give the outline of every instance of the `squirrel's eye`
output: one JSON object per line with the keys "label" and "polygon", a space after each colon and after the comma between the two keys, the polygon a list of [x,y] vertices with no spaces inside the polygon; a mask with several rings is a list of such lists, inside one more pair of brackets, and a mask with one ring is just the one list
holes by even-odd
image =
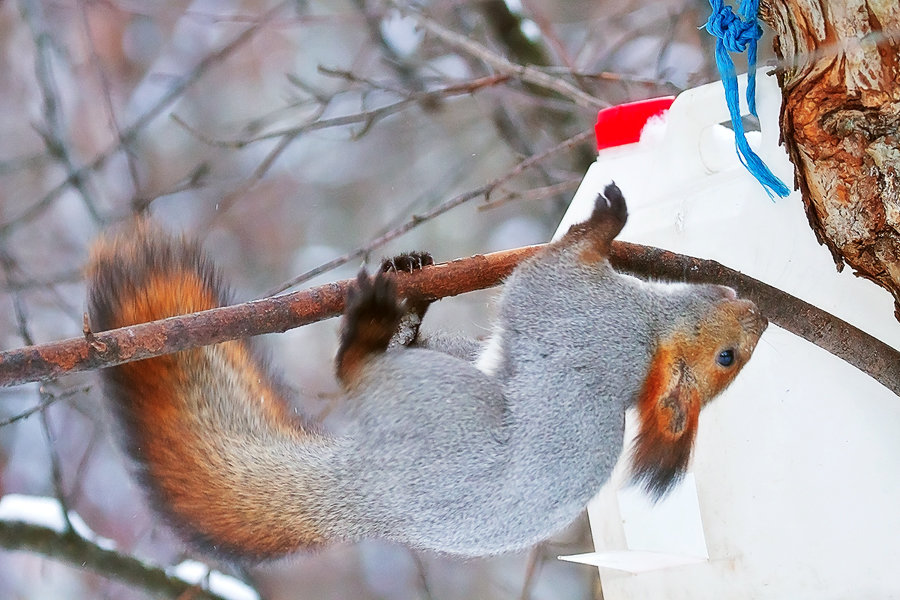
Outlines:
{"label": "squirrel's eye", "polygon": [[733,349],[728,349],[722,351],[717,355],[716,362],[723,367],[727,367],[731,366],[734,362],[735,357]]}

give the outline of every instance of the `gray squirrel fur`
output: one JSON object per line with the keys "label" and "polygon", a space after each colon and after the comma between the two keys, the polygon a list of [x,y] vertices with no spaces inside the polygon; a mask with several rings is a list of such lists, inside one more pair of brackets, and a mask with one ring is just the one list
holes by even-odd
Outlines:
{"label": "gray squirrel fur", "polygon": [[[467,556],[491,555],[526,548],[548,538],[572,522],[608,479],[623,449],[624,415],[647,387],[660,348],[694,333],[726,304],[737,316],[736,334],[708,352],[701,370],[720,368],[712,363],[726,351],[736,355],[733,374],[746,362],[766,324],[752,305],[721,286],[648,282],[615,272],[606,258],[610,242],[625,223],[625,205],[618,188],[610,185],[599,198],[591,219],[516,268],[503,287],[494,332],[486,343],[436,334],[410,346],[394,344],[383,351],[369,353],[345,383],[350,425],[338,436],[273,421],[259,406],[280,399],[280,388],[255,358],[250,370],[213,346],[196,352],[189,368],[178,364],[190,382],[170,394],[156,391],[165,381],[145,385],[143,371],[105,370],[106,391],[117,405],[129,447],[156,507],[186,536],[202,548],[233,557],[260,559],[323,543],[379,537],[418,548]],[[134,240],[107,243],[97,251],[91,269],[91,319],[95,327],[122,326],[116,317],[122,293],[141,294],[141,272],[164,269],[167,258],[134,265],[122,260],[122,244],[135,245]],[[162,466],[170,447],[156,457],[146,448],[175,425],[145,416],[150,402],[170,402],[178,407],[179,430],[168,446],[186,446],[194,467]],[[155,231],[136,245],[162,246],[173,255],[194,253],[186,268],[198,269],[209,282],[212,267],[198,252]],[[636,472],[636,480],[658,497],[682,474],[686,459],[659,473],[652,465]],[[724,387],[709,388],[680,357],[673,365],[679,385],[694,385],[703,405]],[[659,400],[660,414],[672,415],[671,437],[679,437],[686,412]],[[276,391],[256,401],[256,384]],[[100,287],[126,283],[124,292]],[[143,400],[149,389],[163,398]],[[185,488],[192,486],[212,488],[208,493]],[[378,302],[399,303],[388,294]],[[355,317],[348,311],[344,330]],[[190,473],[204,471],[198,483]]]}

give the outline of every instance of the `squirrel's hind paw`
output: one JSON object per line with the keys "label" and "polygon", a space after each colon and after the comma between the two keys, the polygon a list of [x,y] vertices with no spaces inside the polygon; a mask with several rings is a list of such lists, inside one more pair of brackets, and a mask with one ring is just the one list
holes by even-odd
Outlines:
{"label": "squirrel's hind paw", "polygon": [[603,192],[597,196],[592,214],[588,222],[591,227],[598,232],[606,243],[612,241],[625,225],[628,215],[626,203],[623,195],[616,183],[612,182],[605,187]]}
{"label": "squirrel's hind paw", "polygon": [[594,213],[599,219],[601,217],[618,225],[618,230],[613,236],[617,235],[627,221],[628,214],[625,200],[621,191],[614,181],[604,188],[603,194],[599,194],[595,204]]}
{"label": "squirrel's hind paw", "polygon": [[610,257],[611,243],[624,227],[628,216],[626,203],[623,195],[615,183],[610,183],[596,199],[592,213],[587,221],[573,225],[564,237],[556,243],[560,246],[565,246],[575,244],[580,244],[581,251],[580,258],[587,263],[595,263]]}

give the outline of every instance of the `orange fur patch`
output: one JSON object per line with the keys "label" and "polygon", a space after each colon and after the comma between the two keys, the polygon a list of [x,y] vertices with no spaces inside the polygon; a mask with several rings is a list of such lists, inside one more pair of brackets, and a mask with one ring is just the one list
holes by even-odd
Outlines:
{"label": "orange fur patch", "polygon": [[[257,435],[249,430],[238,435],[225,430],[229,414],[247,412],[267,435],[299,444],[320,444],[321,438],[302,429],[275,382],[244,341],[235,341],[113,367],[102,372],[124,431],[129,452],[142,466],[142,479],[156,508],[197,545],[221,555],[260,558],[287,554],[303,546],[316,546],[326,541],[318,525],[297,506],[291,513],[273,506],[273,497],[265,488],[251,445],[239,437]],[[123,235],[104,239],[95,246],[89,268],[92,328],[110,329],[218,307],[223,298],[213,265],[203,257],[196,245],[171,238],[148,221],[137,221]],[[246,444],[248,456],[223,451],[232,445]]]}
{"label": "orange fur patch", "polygon": [[196,411],[196,405],[217,400],[207,395],[216,383],[206,379],[225,375],[221,367],[211,368],[206,353],[218,353],[230,371],[249,389],[230,389],[236,397],[222,402],[248,402],[272,436],[293,439],[295,443],[316,443],[315,438],[300,429],[287,404],[275,391],[242,342],[227,342],[210,349],[194,349],[172,355],[120,366],[116,379],[127,384],[130,391],[126,405],[118,407],[125,418],[132,453],[145,467],[144,481],[150,486],[155,504],[193,542],[220,555],[263,558],[288,554],[302,547],[316,547],[327,541],[316,522],[302,517],[302,507],[297,506],[293,515],[279,514],[254,473],[253,456],[245,456],[247,480],[234,480],[234,465],[227,463],[218,444],[243,443],[224,431],[211,432],[218,427]]}
{"label": "orange fur patch", "polygon": [[[255,466],[246,464],[247,480],[234,480],[234,465],[228,465],[217,443],[240,444],[243,440],[216,438],[212,435],[227,436],[228,432],[208,433],[207,429],[216,425],[204,421],[189,408],[211,399],[198,397],[212,386],[201,378],[221,375],[220,370],[209,370],[203,350],[192,350],[173,364],[161,377],[170,382],[181,382],[173,387],[159,387],[153,400],[136,417],[139,421],[135,441],[143,447],[141,456],[161,507],[197,543],[212,548],[219,554],[257,557],[262,558],[287,554],[301,548],[322,545],[327,540],[314,521],[280,513],[254,475]],[[254,409],[275,437],[292,437],[299,443],[310,443],[292,421],[287,404],[268,387],[266,379],[258,377],[253,361],[247,363],[246,347],[238,342],[228,342],[208,352],[221,352],[225,362],[236,361],[231,368],[252,388],[245,395],[243,390],[232,390],[243,395],[239,400],[254,403]],[[253,462],[253,456],[245,456],[246,460]]]}
{"label": "orange fur patch", "polygon": [[680,363],[681,359],[671,348],[660,348],[653,358],[637,402],[639,418],[639,431],[636,437],[632,455],[632,472],[635,481],[641,483],[652,496],[660,497],[670,490],[687,469],[696,433],[701,402],[689,374]]}

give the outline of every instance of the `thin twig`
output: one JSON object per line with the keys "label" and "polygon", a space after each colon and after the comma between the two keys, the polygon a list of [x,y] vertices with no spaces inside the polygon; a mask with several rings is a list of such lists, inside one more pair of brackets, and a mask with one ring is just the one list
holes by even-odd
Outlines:
{"label": "thin twig", "polygon": [[539,28],[542,39],[546,40],[547,44],[559,58],[565,68],[570,72],[576,71],[572,57],[559,37],[551,21],[543,11],[539,9],[532,0],[522,0],[523,9],[527,12],[529,17]]}
{"label": "thin twig", "polygon": [[[26,303],[21,297],[21,292],[34,286],[32,282],[22,278],[22,270],[6,248],[0,247],[0,263],[5,275],[5,281],[0,290],[14,292],[13,300],[17,318],[25,314],[25,307]],[[62,295],[53,283],[48,281],[44,290],[53,297],[56,304],[64,314],[70,315],[72,307],[70,303],[71,297]],[[73,281],[80,281],[82,275],[79,270]],[[23,339],[31,334],[26,330],[19,330],[23,335]],[[32,340],[24,343],[32,344]]]}
{"label": "thin twig", "polygon": [[[410,90],[394,83],[390,81],[381,81],[363,77],[351,71],[344,69],[325,67],[320,65],[317,69],[318,73],[327,77],[337,78],[355,84],[359,84],[367,89],[389,92],[402,96],[409,96]],[[426,87],[424,83],[420,89],[413,90],[413,92],[422,92],[426,91]]]}
{"label": "thin twig", "polygon": [[[46,411],[40,410],[40,420],[42,429],[47,445],[51,466],[51,478],[57,500],[60,504],[63,521],[67,531],[74,530],[68,515],[68,506],[62,481],[62,472],[52,435]],[[20,336],[26,344],[33,345],[34,341],[29,328],[27,316],[20,292],[15,292],[12,297],[15,317]],[[4,249],[0,254],[0,261],[7,282],[14,283],[17,268],[12,258]],[[40,403],[44,408],[52,403],[52,399],[43,384],[39,389]]]}
{"label": "thin twig", "polygon": [[88,443],[84,450],[72,477],[73,482],[68,496],[77,502],[81,498],[88,480],[86,475],[91,462],[94,457],[95,448],[106,438],[107,431],[102,427],[98,427],[96,420],[91,420],[92,428],[89,436]]}
{"label": "thin twig", "polygon": [[33,406],[0,422],[0,428],[10,425],[22,420],[26,419],[39,411],[43,411],[47,407],[58,401],[69,397],[76,394],[86,394],[90,390],[89,386],[75,390],[70,390],[60,393],[41,393],[41,400]]}
{"label": "thin twig", "polygon": [[381,25],[383,16],[369,11],[366,0],[352,0],[356,7],[365,20],[369,35],[377,44],[386,64],[395,72],[407,91],[420,92],[425,91],[426,86],[418,72],[400,55],[386,38]]}
{"label": "thin twig", "polygon": [[27,550],[68,564],[78,569],[86,568],[104,576],[139,588],[155,596],[174,599],[189,598],[197,600],[225,600],[223,597],[169,575],[161,568],[150,565],[132,557],[103,548],[71,531],[63,532],[30,523],[11,521],[0,521],[0,546],[10,550]]}
{"label": "thin twig", "polygon": [[96,223],[102,222],[92,195],[89,191],[85,178],[72,176],[76,170],[67,138],[65,122],[62,113],[62,105],[54,77],[52,63],[53,39],[46,30],[41,3],[34,0],[20,0],[20,8],[23,18],[30,28],[35,48],[35,75],[43,100],[43,111],[46,128],[40,131],[49,155],[59,161],[65,169],[74,186],[78,191],[89,214]]}
{"label": "thin twig", "polygon": [[243,198],[254,186],[260,182],[278,158],[289,146],[296,139],[297,135],[286,135],[279,140],[272,149],[268,152],[260,163],[249,176],[234,189],[230,191],[221,198],[217,204],[217,208],[212,214],[206,226],[208,228],[212,226],[213,222],[217,221],[223,217],[239,199]]}
{"label": "thin twig", "polygon": [[274,148],[270,150],[248,178],[221,200],[212,220],[220,219],[234,203],[262,179],[282,153],[302,134],[323,129],[358,124],[362,124],[362,128],[353,134],[353,138],[358,138],[365,134],[378,121],[430,98],[446,98],[454,96],[471,94],[485,87],[492,86],[506,80],[506,76],[492,76],[446,86],[442,89],[412,94],[406,98],[391,104],[375,109],[328,119],[321,119],[331,99],[323,99],[313,115],[302,125],[258,135],[252,138],[230,141],[209,138],[193,128],[175,115],[171,117],[180,125],[208,145],[228,148],[241,148],[254,142],[275,138],[280,138]]}
{"label": "thin twig", "polygon": [[[22,301],[21,292],[15,291],[12,296],[13,311],[19,334],[25,344],[30,345],[35,344],[27,324],[27,316],[25,308],[25,303]],[[17,281],[15,274],[17,267],[14,260],[6,250],[5,248],[0,248],[0,266],[3,270],[5,280],[10,287],[14,287]]]}
{"label": "thin twig", "polygon": [[683,17],[685,13],[694,10],[694,5],[684,10],[671,16],[665,23],[663,34],[659,36],[659,49],[657,53],[656,62],[654,72],[658,75],[662,73],[665,58],[675,40],[678,29],[679,21]]}
{"label": "thin twig", "polygon": [[58,398],[54,396],[50,396],[46,401],[43,396],[39,403],[24,411],[4,420],[0,421],[0,428],[7,426],[29,417],[37,412],[42,410],[57,400]]}
{"label": "thin twig", "polygon": [[285,6],[289,4],[289,0],[284,0],[264,14],[259,20],[247,28],[219,50],[207,55],[184,77],[167,92],[151,107],[131,124],[120,132],[119,139],[83,166],[70,172],[66,178],[45,194],[42,198],[19,215],[0,225],[0,237],[7,235],[14,229],[37,218],[70,186],[91,172],[100,168],[122,148],[135,140],[139,133],[191,87],[211,68],[223,61],[248,41]]}
{"label": "thin twig", "polygon": [[193,128],[178,117],[173,116],[173,120],[206,144],[216,147],[236,149],[241,149],[252,143],[279,138],[288,137],[292,139],[302,134],[329,128],[362,124],[367,129],[374,123],[420,102],[428,97],[443,98],[461,95],[469,95],[483,88],[496,85],[509,79],[501,74],[449,85],[440,89],[410,94],[401,100],[373,109],[326,119],[319,119],[317,114],[300,125],[275,130],[247,138],[232,140],[215,139],[204,135]]}
{"label": "thin twig", "polygon": [[132,201],[132,210],[135,212],[142,212],[156,199],[194,189],[202,186],[206,177],[209,173],[210,169],[209,163],[205,161],[201,161],[196,165],[183,177],[171,186],[164,189],[153,192],[135,196]]}
{"label": "thin twig", "polygon": [[415,565],[419,581],[419,589],[421,597],[425,600],[434,600],[434,595],[428,582],[428,575],[426,567],[420,555],[417,551],[410,549],[409,553],[413,560]]}
{"label": "thin twig", "polygon": [[45,149],[44,151],[12,158],[0,161],[0,175],[7,175],[20,170],[36,169],[41,168],[51,160],[49,155]]}
{"label": "thin twig", "polygon": [[609,71],[592,71],[570,70],[564,67],[547,66],[540,69],[549,74],[556,74],[567,75],[577,79],[590,79],[639,84],[648,86],[665,87],[682,90],[683,88],[674,84],[670,80]]}
{"label": "thin twig", "polygon": [[[58,454],[49,422],[47,410],[40,411],[40,420],[47,447],[51,465],[51,480],[53,484],[54,492],[56,498],[60,506],[62,517],[66,532],[75,531],[69,516],[69,505],[64,488],[62,473]],[[51,404],[50,397],[46,392],[43,385],[40,389],[41,404],[47,405]]]}
{"label": "thin twig", "polygon": [[[109,79],[98,55],[88,16],[88,0],[79,0],[78,5],[81,24],[90,54],[90,62],[97,73],[109,122],[118,139],[122,140],[122,130],[117,116],[112,98]],[[140,183],[135,158],[128,143],[123,143],[122,146],[134,190],[136,194],[140,188]]]}
{"label": "thin twig", "polygon": [[5,292],[22,291],[36,289],[41,289],[58,285],[75,283],[80,282],[84,275],[80,269],[74,269],[72,270],[58,273],[54,275],[41,279],[16,279],[13,281],[7,281],[0,285],[0,291]]}
{"label": "thin twig", "polygon": [[585,131],[574,136],[549,149],[521,161],[505,174],[473,190],[468,191],[454,197],[419,215],[413,215],[409,220],[377,237],[366,245],[334,259],[289,281],[274,289],[267,292],[265,296],[272,296],[355,259],[368,255],[371,251],[384,245],[420,225],[468,201],[482,197],[488,202],[492,194],[498,187],[555,153],[574,147],[594,135],[593,131]]}
{"label": "thin twig", "polygon": [[513,63],[473,40],[449,29],[420,13],[393,0],[389,3],[403,14],[411,16],[426,30],[448,44],[473,56],[497,69],[500,73],[514,77],[522,81],[557,93],[573,101],[577,105],[585,108],[594,109],[609,107],[608,103],[586,93],[565,81],[551,76],[537,68]]}
{"label": "thin twig", "polygon": [[582,177],[578,177],[562,181],[558,183],[546,186],[535,188],[520,192],[511,192],[498,199],[482,205],[478,207],[478,211],[490,210],[504,205],[511,202],[536,201],[559,195],[564,192],[568,192],[579,187],[582,181]]}

